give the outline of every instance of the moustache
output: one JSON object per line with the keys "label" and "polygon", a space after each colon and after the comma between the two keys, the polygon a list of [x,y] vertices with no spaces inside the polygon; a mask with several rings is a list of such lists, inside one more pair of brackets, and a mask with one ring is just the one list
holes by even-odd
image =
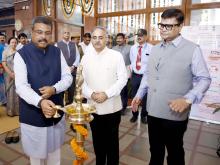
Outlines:
{"label": "moustache", "polygon": [[49,42],[45,39],[40,39],[42,40],[38,40],[38,42],[44,42],[48,43]]}

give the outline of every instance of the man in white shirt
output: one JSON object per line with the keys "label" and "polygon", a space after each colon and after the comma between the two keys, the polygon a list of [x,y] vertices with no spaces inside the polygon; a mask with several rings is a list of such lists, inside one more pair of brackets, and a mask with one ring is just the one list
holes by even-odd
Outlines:
{"label": "man in white shirt", "polygon": [[65,117],[62,117],[64,113],[61,113],[59,118],[53,118],[55,113],[54,106],[57,105],[63,105],[63,96],[62,92],[66,90],[72,83],[72,77],[69,69],[60,49],[52,45],[50,45],[52,37],[52,20],[44,16],[39,16],[34,18],[32,28],[32,38],[31,43],[27,44],[15,54],[14,61],[14,67],[16,91],[19,96],[19,106],[20,114],[19,119],[20,123],[22,144],[24,152],[30,157],[30,165],[42,165],[46,163],[49,165],[60,165],[60,148],[64,142],[65,128]]}
{"label": "man in white shirt", "polygon": [[82,59],[81,63],[83,67],[83,78],[84,76],[83,92],[84,96],[88,99],[88,103],[95,105],[97,112],[93,114],[94,118],[90,124],[92,132],[93,142],[94,149],[96,157],[96,164],[99,165],[109,164],[110,165],[115,165],[119,164],[119,125],[121,120],[121,116],[120,111],[122,107],[120,93],[123,88],[127,82],[127,74],[126,67],[124,62],[123,57],[120,52],[110,49],[106,47],[107,31],[102,27],[96,27],[93,31],[91,40],[92,46],[87,49]]}
{"label": "man in white shirt", "polygon": [[16,50],[18,50],[22,48],[26,43],[27,45],[27,35],[24,33],[20,33],[18,36],[19,43],[16,48]]}
{"label": "man in white shirt", "polygon": [[[137,44],[136,44],[131,47],[130,54],[131,67],[132,71],[131,80],[131,85],[132,89],[131,94],[133,98],[136,94],[141,82],[143,75],[146,71],[148,62],[149,54],[150,56],[152,46],[151,44],[146,42],[147,38],[147,31],[144,29],[138,29],[137,36]],[[147,124],[147,114],[146,105],[147,95],[146,93],[142,100],[141,115],[141,121],[143,124]],[[130,120],[132,123],[137,121],[139,113],[138,111],[134,112],[132,111],[133,116],[132,117]]]}
{"label": "man in white shirt", "polygon": [[83,36],[83,42],[80,42],[79,44],[82,48],[83,53],[85,53],[85,52],[87,48],[87,46],[88,48],[90,44],[91,46],[90,40],[91,42],[91,34],[87,32],[87,34],[86,32]]}

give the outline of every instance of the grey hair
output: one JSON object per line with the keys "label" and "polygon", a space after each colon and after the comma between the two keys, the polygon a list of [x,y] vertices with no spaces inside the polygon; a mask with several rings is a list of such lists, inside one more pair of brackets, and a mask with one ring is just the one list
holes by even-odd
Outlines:
{"label": "grey hair", "polygon": [[42,23],[47,25],[51,27],[52,30],[52,26],[53,26],[51,18],[46,16],[39,16],[35,17],[32,21],[32,29],[33,29],[35,24],[38,23]]}
{"label": "grey hair", "polygon": [[99,26],[95,26],[97,27],[94,27],[91,33],[93,36],[94,31],[98,29],[103,30],[101,31],[105,32],[106,36],[105,34],[106,38],[108,35],[108,33],[105,27]]}

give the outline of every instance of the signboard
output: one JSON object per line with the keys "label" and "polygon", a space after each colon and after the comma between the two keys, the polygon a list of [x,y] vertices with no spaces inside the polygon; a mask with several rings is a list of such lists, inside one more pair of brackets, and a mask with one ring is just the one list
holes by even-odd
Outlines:
{"label": "signboard", "polygon": [[187,26],[183,27],[181,33],[183,37],[193,42],[198,44],[201,48],[209,70],[212,80],[212,82],[201,103],[199,104],[193,104],[191,109],[190,118],[193,119],[204,121],[217,124],[220,124],[220,111],[213,113],[215,108],[208,107],[209,104],[218,103],[220,103],[220,26],[212,26],[208,25],[206,26]]}

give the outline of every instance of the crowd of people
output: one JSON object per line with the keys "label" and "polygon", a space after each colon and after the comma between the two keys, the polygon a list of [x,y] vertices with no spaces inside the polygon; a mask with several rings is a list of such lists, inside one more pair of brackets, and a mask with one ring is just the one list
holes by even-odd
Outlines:
{"label": "crowd of people", "polygon": [[[183,137],[187,127],[189,111],[192,104],[200,102],[211,81],[210,76],[199,46],[185,39],[181,35],[184,19],[183,11],[176,9],[166,9],[161,16],[161,21],[158,25],[162,41],[154,46],[147,42],[148,35],[146,29],[138,29],[136,34],[137,42],[133,45],[127,45],[125,34],[119,32],[116,36],[116,46],[108,45],[108,34],[106,28],[97,26],[89,33],[84,33],[82,43],[79,36],[71,36],[71,32],[67,29],[62,29],[62,40],[52,45],[52,22],[50,18],[43,16],[35,17],[32,25],[31,42],[27,44],[27,37],[23,32],[17,38],[13,37],[8,40],[8,44],[5,43],[5,35],[0,34],[0,53],[1,57],[0,74],[0,98],[1,105],[5,105],[9,116],[19,115],[22,145],[25,153],[29,156],[31,165],[60,165],[60,149],[64,141],[65,131],[65,118],[62,112],[59,118],[53,118],[55,105],[69,104],[73,102],[77,67],[82,64],[84,81],[82,88],[83,95],[88,103],[95,105],[97,112],[93,114],[94,118],[90,125],[92,133],[93,143],[96,159],[96,165],[119,165],[119,125],[122,117],[127,111],[129,90],[131,90],[131,101],[132,112],[131,123],[137,122],[140,110],[141,124],[148,124],[149,139],[151,156],[149,165],[163,165],[166,148],[168,153],[167,159],[168,165],[185,165],[184,156]],[[67,93],[65,101],[63,92]]]}

